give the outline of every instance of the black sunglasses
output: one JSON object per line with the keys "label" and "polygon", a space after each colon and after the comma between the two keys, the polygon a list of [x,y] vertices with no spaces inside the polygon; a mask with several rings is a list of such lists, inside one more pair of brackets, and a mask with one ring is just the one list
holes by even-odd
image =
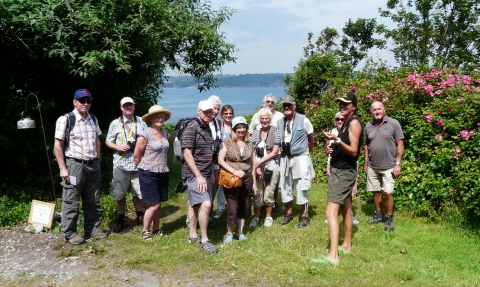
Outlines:
{"label": "black sunglasses", "polygon": [[341,118],[335,118],[335,121],[345,121],[345,119]]}
{"label": "black sunglasses", "polygon": [[265,103],[268,104],[275,104],[275,101],[266,100]]}
{"label": "black sunglasses", "polygon": [[91,104],[91,100],[89,99],[77,99],[79,100],[76,100],[82,104]]}

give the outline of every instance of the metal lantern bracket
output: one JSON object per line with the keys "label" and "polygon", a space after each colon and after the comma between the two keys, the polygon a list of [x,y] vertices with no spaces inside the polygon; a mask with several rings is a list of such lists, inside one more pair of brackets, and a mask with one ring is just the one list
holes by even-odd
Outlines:
{"label": "metal lantern bracket", "polygon": [[[37,102],[37,106],[39,113],[41,122],[41,126],[44,140],[46,155],[47,155],[48,165],[50,173],[51,180],[53,193],[55,204],[57,203],[57,199],[55,190],[52,170],[51,165],[46,138],[43,121],[41,112],[40,107],[41,106],[38,98],[36,94],[32,93],[29,93],[25,101],[25,109],[21,114],[21,118],[22,119],[17,122],[17,128],[20,129],[26,129],[35,128],[35,121],[31,119],[30,120],[30,115],[28,111],[28,105],[27,107],[28,100],[30,96],[34,96]],[[24,113],[27,113],[28,117],[24,117]]]}

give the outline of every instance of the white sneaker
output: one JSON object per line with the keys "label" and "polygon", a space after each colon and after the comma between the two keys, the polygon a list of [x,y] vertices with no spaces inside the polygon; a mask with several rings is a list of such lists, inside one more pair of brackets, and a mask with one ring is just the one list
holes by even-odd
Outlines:
{"label": "white sneaker", "polygon": [[354,225],[358,225],[360,223],[352,214],[353,223]]}
{"label": "white sneaker", "polygon": [[273,223],[273,218],[271,217],[266,217],[265,219],[264,226],[267,227],[271,227]]}
{"label": "white sneaker", "polygon": [[253,228],[257,226],[259,222],[259,218],[254,217],[251,221],[249,226],[251,227],[249,228]]}
{"label": "white sneaker", "polygon": [[224,210],[222,209],[217,209],[216,214],[215,212],[214,218],[216,219],[220,218],[223,214]]}

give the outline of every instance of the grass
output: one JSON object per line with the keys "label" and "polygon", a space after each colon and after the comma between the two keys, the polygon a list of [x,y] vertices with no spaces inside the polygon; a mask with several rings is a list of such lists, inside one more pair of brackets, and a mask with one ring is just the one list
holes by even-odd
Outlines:
{"label": "grass", "polygon": [[[335,267],[316,264],[311,262],[311,258],[317,258],[325,254],[329,243],[327,226],[324,222],[324,210],[326,203],[326,185],[316,183],[309,192],[311,224],[307,228],[301,229],[297,228],[298,216],[287,226],[279,226],[278,222],[282,217],[281,213],[274,214],[274,225],[270,228],[258,227],[252,230],[246,227],[247,241],[235,241],[230,245],[222,245],[226,230],[225,216],[214,221],[218,228],[209,231],[210,240],[221,250],[218,254],[208,254],[198,250],[198,244],[187,243],[188,230],[185,225],[187,193],[172,194],[169,201],[162,206],[161,229],[169,235],[146,243],[141,240],[141,227],[136,227],[127,233],[113,234],[109,237],[114,243],[108,251],[108,257],[116,267],[153,271],[163,274],[179,274],[215,285],[218,279],[223,284],[238,286],[320,286],[341,283],[347,286],[437,286],[478,286],[480,282],[480,272],[478,251],[479,243],[478,237],[444,225],[427,223],[399,212],[395,213],[395,232],[389,234],[383,230],[383,224],[371,225],[365,224],[373,212],[373,204],[367,204],[358,199],[354,199],[354,211],[361,224],[354,226],[353,243],[353,254],[341,256],[339,266]],[[178,181],[178,167],[172,166],[172,190]],[[295,208],[294,212],[297,216],[299,210]]]}
{"label": "grass", "polygon": [[[395,232],[389,234],[383,230],[383,224],[369,225],[365,222],[373,215],[373,205],[354,198],[354,213],[360,224],[354,227],[353,240],[353,254],[341,256],[339,266],[326,266],[312,263],[310,258],[317,258],[326,254],[325,250],[328,246],[328,228],[324,221],[327,187],[323,184],[314,184],[309,193],[310,198],[309,213],[312,221],[307,228],[297,229],[299,209],[294,205],[295,218],[288,226],[279,226],[278,222],[283,217],[281,213],[274,213],[274,225],[270,228],[258,227],[252,230],[248,228],[249,220],[244,231],[249,240],[222,245],[226,232],[225,213],[221,219],[214,219],[217,229],[209,230],[209,238],[221,251],[217,254],[208,254],[197,249],[198,245],[187,241],[188,231],[185,226],[187,193],[175,194],[173,190],[178,182],[181,164],[170,164],[170,200],[162,205],[161,229],[169,235],[165,237],[154,237],[153,241],[147,242],[141,240],[141,226],[127,228],[125,232],[118,234],[112,233],[108,238],[76,247],[54,245],[59,256],[95,256],[87,260],[93,263],[89,274],[73,278],[65,283],[74,286],[135,286],[135,276],[129,281],[124,281],[121,277],[132,272],[154,274],[159,286],[199,286],[325,286],[341,284],[347,286],[480,286],[479,236],[442,224],[426,223],[424,219],[413,218],[409,213],[395,212]],[[104,212],[103,228],[113,227],[116,207],[111,196],[106,192],[101,199]],[[132,270],[115,276],[108,270]],[[20,275],[25,287],[31,282]],[[130,211],[134,207],[129,198]],[[0,285],[6,282],[0,278]],[[266,217],[262,211],[261,218]]]}

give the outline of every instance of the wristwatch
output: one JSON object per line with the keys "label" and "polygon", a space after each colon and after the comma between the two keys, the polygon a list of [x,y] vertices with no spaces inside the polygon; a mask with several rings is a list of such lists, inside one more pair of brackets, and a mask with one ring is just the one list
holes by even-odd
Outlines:
{"label": "wristwatch", "polygon": [[400,166],[400,162],[398,160],[395,164],[395,165]]}

